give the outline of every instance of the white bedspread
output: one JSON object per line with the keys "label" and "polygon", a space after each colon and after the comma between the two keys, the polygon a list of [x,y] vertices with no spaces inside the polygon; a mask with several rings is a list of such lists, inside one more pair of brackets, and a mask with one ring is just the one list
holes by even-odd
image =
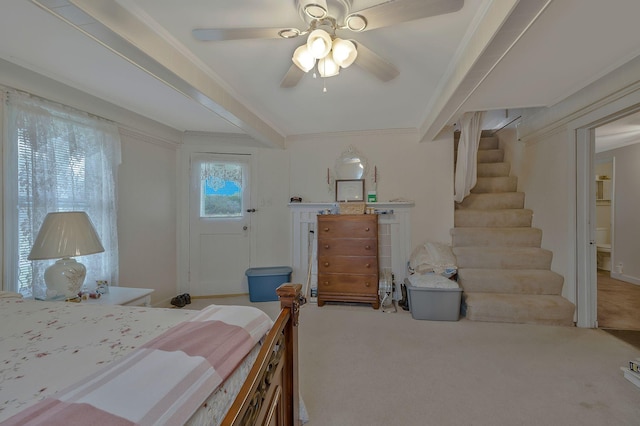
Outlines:
{"label": "white bedspread", "polygon": [[77,303],[27,301],[12,299],[0,299],[0,353],[3,361],[0,367],[0,421],[5,419],[73,384],[111,363],[121,359],[184,320],[197,321],[200,311],[170,309],[85,305]]}

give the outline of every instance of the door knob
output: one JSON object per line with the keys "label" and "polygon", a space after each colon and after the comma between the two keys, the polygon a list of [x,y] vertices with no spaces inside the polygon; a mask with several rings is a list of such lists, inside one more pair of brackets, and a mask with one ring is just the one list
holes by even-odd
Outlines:
{"label": "door knob", "polygon": [[254,208],[250,208],[252,209],[248,209],[245,211],[251,213],[256,212],[256,209]]}
{"label": "door knob", "polygon": [[244,224],[243,229],[245,232],[248,228],[248,226],[246,225],[245,226]]}

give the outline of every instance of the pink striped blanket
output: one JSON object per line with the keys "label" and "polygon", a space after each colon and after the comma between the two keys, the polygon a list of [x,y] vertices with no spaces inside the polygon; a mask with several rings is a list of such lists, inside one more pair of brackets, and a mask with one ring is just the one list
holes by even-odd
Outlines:
{"label": "pink striped blanket", "polygon": [[1,424],[14,425],[81,425],[184,424],[216,388],[227,378],[272,326],[270,318],[260,310],[250,307],[235,307],[211,306],[204,309],[195,316],[173,327],[131,353],[72,386],[41,401],[6,420]]}

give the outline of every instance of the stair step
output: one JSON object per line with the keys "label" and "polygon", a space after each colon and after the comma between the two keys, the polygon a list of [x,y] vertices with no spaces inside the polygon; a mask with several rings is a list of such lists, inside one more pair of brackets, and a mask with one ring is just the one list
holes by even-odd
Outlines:
{"label": "stair step", "polygon": [[560,295],[563,287],[563,276],[549,270],[521,269],[514,270],[496,269],[462,268],[458,270],[458,281],[463,290],[467,292],[504,293],[529,294],[539,294]]}
{"label": "stair step", "polygon": [[498,163],[504,161],[504,151],[500,149],[490,149],[488,150],[479,150],[477,154],[477,163]]}
{"label": "stair step", "polygon": [[497,293],[464,293],[464,300],[467,319],[477,321],[554,325],[573,326],[573,318],[575,307],[571,302],[558,295],[524,295]]}
{"label": "stair step", "polygon": [[482,209],[486,210],[501,209],[520,209],[524,208],[525,192],[508,192],[506,193],[493,193],[471,194],[464,198],[464,200],[460,203],[456,203],[455,208],[458,209]]}
{"label": "stair step", "polygon": [[477,164],[477,177],[504,177],[509,176],[511,166],[509,162],[500,162],[498,163],[481,163]]}
{"label": "stair step", "polygon": [[450,233],[452,237],[452,246],[457,247],[474,247],[483,246],[506,247],[540,247],[542,236],[542,232],[540,229],[527,227],[496,227],[492,228],[484,227],[460,227],[451,229]]}
{"label": "stair step", "polygon": [[499,149],[499,141],[498,137],[493,136],[489,137],[484,137],[484,136],[480,138],[479,145],[479,150],[488,150]]}
{"label": "stair step", "polygon": [[471,189],[471,193],[492,193],[517,192],[517,176],[506,176],[504,177],[478,177],[475,187]]}
{"label": "stair step", "polygon": [[507,227],[531,227],[533,212],[529,209],[509,209],[487,210],[465,209],[458,209],[454,211],[454,227],[490,227],[494,228]]}
{"label": "stair step", "polygon": [[[480,150],[499,149],[499,141],[498,137],[492,136],[481,136],[478,149]],[[454,150],[457,151],[459,143],[459,137],[454,137]]]}
{"label": "stair step", "polygon": [[526,247],[452,247],[457,260],[458,268],[501,269],[550,269],[552,259],[553,255],[551,251],[542,248]]}

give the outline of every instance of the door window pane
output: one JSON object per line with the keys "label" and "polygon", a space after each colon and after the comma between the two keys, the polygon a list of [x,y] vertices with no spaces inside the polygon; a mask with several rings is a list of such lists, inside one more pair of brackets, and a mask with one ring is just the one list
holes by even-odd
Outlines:
{"label": "door window pane", "polygon": [[229,218],[242,217],[243,207],[242,203],[243,193],[243,164],[219,162],[207,162],[200,165],[200,174],[201,178],[200,189],[200,217],[205,218]]}

